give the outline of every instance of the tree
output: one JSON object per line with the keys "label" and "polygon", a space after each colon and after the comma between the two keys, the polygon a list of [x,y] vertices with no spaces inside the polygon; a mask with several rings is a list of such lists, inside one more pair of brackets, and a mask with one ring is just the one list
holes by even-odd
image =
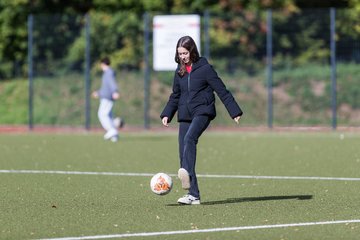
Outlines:
{"label": "tree", "polygon": [[[293,21],[297,14],[304,8],[331,7],[342,7],[351,6],[356,10],[349,15],[345,14],[338,26],[339,32],[350,39],[358,38],[355,33],[360,33],[360,0],[343,1],[267,0],[256,1],[246,0],[146,0],[79,0],[75,1],[65,0],[1,0],[0,5],[0,62],[0,80],[17,76],[26,76],[27,50],[27,18],[31,13],[37,18],[47,15],[59,18],[51,23],[45,21],[36,27],[34,34],[38,38],[36,43],[39,48],[34,51],[35,58],[49,60],[56,67],[68,64],[64,67],[77,69],[81,67],[85,48],[84,37],[81,33],[84,23],[84,16],[88,13],[91,19],[91,54],[94,61],[103,55],[109,55],[118,67],[137,69],[142,66],[143,46],[143,14],[148,11],[154,14],[167,14],[202,13],[207,9],[211,15],[211,28],[210,35],[212,52],[210,56],[225,60],[223,66],[230,70],[239,67],[238,63],[242,63],[242,68],[252,71],[261,60],[265,49],[264,41],[266,30],[266,21],[265,10],[269,8],[277,9],[274,18],[277,24],[284,24],[292,21],[303,26],[309,23],[312,27],[301,33],[295,33],[290,36],[274,36],[279,46],[284,49],[289,46],[293,49],[299,48],[303,53],[304,47],[298,39],[300,34],[308,36],[306,44],[314,47],[310,50],[321,54],[316,56],[307,54],[299,55],[299,51],[292,51],[293,56],[301,57],[301,61],[306,61],[311,58],[320,58],[327,55],[320,50],[324,45],[313,37],[322,20],[312,22],[311,18],[307,18],[303,23]],[[36,34],[47,29],[57,31],[58,35],[46,34],[38,36]],[[46,45],[51,51],[40,52],[41,47]],[[65,63],[56,63],[57,59],[66,59]],[[235,51],[240,58],[233,57]],[[75,29],[72,33],[65,29]]]}
{"label": "tree", "polygon": [[26,62],[27,50],[27,28],[26,24],[27,22],[28,4],[28,0],[2,0],[0,3],[0,73],[0,79],[9,78],[13,77],[20,74],[24,73],[23,69]]}

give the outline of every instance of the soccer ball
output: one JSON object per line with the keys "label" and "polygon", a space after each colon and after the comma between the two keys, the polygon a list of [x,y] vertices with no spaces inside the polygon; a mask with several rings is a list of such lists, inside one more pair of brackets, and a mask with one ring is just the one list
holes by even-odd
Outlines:
{"label": "soccer ball", "polygon": [[164,173],[157,173],[151,178],[150,185],[152,192],[153,192],[158,195],[165,195],[169,193],[171,191],[172,187],[172,178],[168,175]]}

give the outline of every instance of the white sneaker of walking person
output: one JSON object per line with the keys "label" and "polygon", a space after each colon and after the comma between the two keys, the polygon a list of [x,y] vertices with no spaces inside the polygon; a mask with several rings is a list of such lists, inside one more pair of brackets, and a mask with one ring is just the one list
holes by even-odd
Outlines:
{"label": "white sneaker of walking person", "polygon": [[184,196],[180,198],[179,198],[177,202],[181,204],[190,205],[199,205],[200,203],[200,199],[193,196],[189,194],[188,194]]}
{"label": "white sneaker of walking person", "polygon": [[109,140],[113,137],[114,137],[118,136],[118,132],[114,129],[110,129],[112,130],[107,131],[105,135],[104,136],[104,140]]}
{"label": "white sneaker of walking person", "polygon": [[111,143],[112,142],[117,142],[119,140],[119,136],[117,135],[116,135],[110,138]]}
{"label": "white sneaker of walking person", "polygon": [[189,190],[190,188],[190,179],[189,174],[187,170],[183,168],[180,168],[178,171],[178,176],[181,181],[182,187],[185,190]]}

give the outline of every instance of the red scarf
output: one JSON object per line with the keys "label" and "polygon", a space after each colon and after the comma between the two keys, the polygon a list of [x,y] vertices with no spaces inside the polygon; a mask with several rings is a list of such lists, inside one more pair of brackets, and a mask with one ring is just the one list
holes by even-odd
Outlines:
{"label": "red scarf", "polygon": [[192,69],[192,65],[186,65],[186,70],[189,74],[190,73]]}

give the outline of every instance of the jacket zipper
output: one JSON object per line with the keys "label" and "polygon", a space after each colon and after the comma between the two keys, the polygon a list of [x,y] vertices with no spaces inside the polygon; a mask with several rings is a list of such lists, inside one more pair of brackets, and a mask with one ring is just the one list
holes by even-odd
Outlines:
{"label": "jacket zipper", "polygon": [[190,92],[190,72],[188,75],[187,82],[188,88],[188,92]]}
{"label": "jacket zipper", "polygon": [[[189,104],[190,100],[190,96],[189,98],[190,94],[190,73],[188,73],[187,81],[188,91],[187,104]],[[187,107],[188,111],[191,116],[191,113],[188,107],[187,105]]]}

